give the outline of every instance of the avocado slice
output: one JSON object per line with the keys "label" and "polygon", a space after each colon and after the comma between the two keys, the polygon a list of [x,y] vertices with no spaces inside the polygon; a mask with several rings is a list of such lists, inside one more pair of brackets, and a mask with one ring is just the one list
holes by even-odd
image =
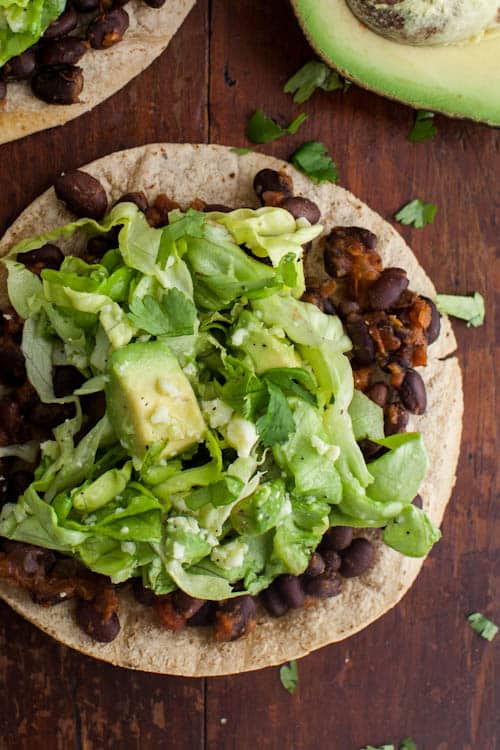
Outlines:
{"label": "avocado slice", "polygon": [[299,368],[303,366],[303,362],[295,350],[293,344],[287,343],[284,331],[278,328],[268,328],[256,315],[244,310],[240,315],[237,326],[233,330],[231,338],[231,345],[248,355],[258,375],[270,369],[279,368]]}
{"label": "avocado slice", "polygon": [[321,57],[345,77],[362,86],[385,96],[408,104],[415,108],[436,111],[455,117],[464,117],[500,126],[500,78],[498,62],[500,58],[500,36],[494,32],[485,34],[481,41],[444,46],[412,46],[387,39],[371,30],[357,19],[348,6],[346,0],[291,0],[296,14],[308,39]]}
{"label": "avocado slice", "polygon": [[202,440],[206,427],[192,387],[177,361],[166,344],[160,341],[133,343],[116,350],[111,356],[109,363],[109,381],[106,386],[106,400],[108,417],[120,441],[132,456],[142,457],[149,446],[160,441],[167,441],[162,457],[171,457]]}

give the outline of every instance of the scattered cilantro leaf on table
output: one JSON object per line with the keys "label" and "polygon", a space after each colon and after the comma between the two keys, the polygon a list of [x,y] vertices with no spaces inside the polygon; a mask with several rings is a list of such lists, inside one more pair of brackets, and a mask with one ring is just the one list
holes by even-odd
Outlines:
{"label": "scattered cilantro leaf on table", "polygon": [[327,154],[327,149],[322,143],[315,141],[310,141],[305,143],[296,150],[291,158],[292,163],[301,171],[310,177],[315,182],[319,183],[327,181],[334,182],[338,182],[338,174],[336,165]]}
{"label": "scattered cilantro leaf on table", "polygon": [[407,137],[407,140],[413,142],[423,142],[431,139],[438,131],[438,130],[434,123],[434,113],[429,111],[417,111],[414,124]]}
{"label": "scattered cilantro leaf on table", "polygon": [[317,88],[330,92],[339,89],[346,90],[350,84],[342,79],[338,73],[330,68],[324,63],[316,60],[313,60],[308,62],[297,71],[286,83],[283,90],[286,93],[294,94],[293,99],[294,103],[302,103],[308,100]]}
{"label": "scattered cilantro leaf on table", "polygon": [[480,613],[476,612],[469,615],[467,619],[471,627],[478,635],[491,642],[497,634],[499,630],[499,626],[498,626],[486,617]]}
{"label": "scattered cilantro leaf on table", "polygon": [[286,442],[290,433],[295,430],[295,424],[292,411],[282,390],[268,379],[266,383],[269,394],[269,402],[267,408],[266,413],[257,420],[256,427],[262,441],[265,446],[270,446]]}
{"label": "scattered cilantro leaf on table", "polygon": [[292,660],[287,664],[280,666],[280,681],[284,688],[292,695],[295,693],[298,683],[298,669],[296,660]]}
{"label": "scattered cilantro leaf on table", "polygon": [[295,134],[298,129],[307,118],[306,114],[302,113],[285,128],[278,125],[273,119],[269,117],[259,108],[251,117],[247,123],[246,134],[250,141],[256,144],[261,144],[270,142],[282,136]]}
{"label": "scattered cilantro leaf on table", "polygon": [[405,738],[407,739],[404,739],[401,745],[400,750],[417,750],[417,747],[413,740],[409,738]]}
{"label": "scattered cilantro leaf on table", "polygon": [[437,212],[437,206],[431,203],[427,203],[417,198],[404,205],[395,215],[395,219],[403,225],[412,225],[416,228],[422,228],[432,223]]}
{"label": "scattered cilantro leaf on table", "polygon": [[128,317],[134,326],[150,334],[157,336],[163,335],[172,336],[189,335],[193,333],[195,320],[197,315],[195,306],[183,293],[176,289],[169,289],[164,294],[160,301],[150,295],[146,295],[142,298],[133,299],[129,309]]}
{"label": "scattered cilantro leaf on table", "polygon": [[479,292],[475,292],[473,296],[449,295],[436,295],[436,303],[439,311],[448,315],[462,319],[466,321],[468,326],[478,327],[484,323],[485,313],[485,303],[484,298]]}

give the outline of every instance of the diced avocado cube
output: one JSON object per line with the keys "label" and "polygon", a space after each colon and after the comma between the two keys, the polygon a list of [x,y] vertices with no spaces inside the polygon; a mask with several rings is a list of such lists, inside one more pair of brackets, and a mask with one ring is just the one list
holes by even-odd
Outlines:
{"label": "diced avocado cube", "polygon": [[167,441],[162,457],[171,457],[202,440],[206,427],[194,393],[190,383],[167,345],[159,340],[145,343],[133,343],[119,349],[111,355],[109,363],[109,381],[106,387],[106,398],[108,415],[113,427],[123,446],[134,456],[142,457],[149,446],[160,441]]}
{"label": "diced avocado cube", "polygon": [[255,315],[245,310],[240,316],[231,336],[230,342],[232,346],[240,350],[249,356],[257,374],[260,374],[270,369],[279,368],[299,368],[303,366],[303,362],[295,350],[293,345],[287,341],[284,331],[277,327],[269,328]]}

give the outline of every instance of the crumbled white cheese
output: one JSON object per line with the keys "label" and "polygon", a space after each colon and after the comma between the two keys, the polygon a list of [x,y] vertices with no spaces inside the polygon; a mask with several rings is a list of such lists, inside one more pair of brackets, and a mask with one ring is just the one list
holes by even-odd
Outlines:
{"label": "crumbled white cheese", "polygon": [[242,345],[246,337],[248,336],[249,332],[246,328],[237,328],[233,333],[231,340],[232,345],[238,347]]}
{"label": "crumbled white cheese", "polygon": [[129,554],[134,555],[136,551],[136,545],[135,543],[130,541],[126,541],[121,543],[121,547],[122,551]]}
{"label": "crumbled white cheese", "polygon": [[171,415],[170,410],[166,405],[161,405],[154,411],[150,418],[150,422],[154,425],[159,424],[169,424],[171,421]]}
{"label": "crumbled white cheese", "polygon": [[333,445],[327,443],[317,436],[313,435],[310,440],[312,447],[316,449],[320,456],[324,456],[333,462],[339,457],[340,453],[340,447]]}
{"label": "crumbled white cheese", "polygon": [[194,377],[197,375],[197,371],[196,366],[192,363],[188,363],[183,369],[184,374],[188,377]]}
{"label": "crumbled white cheese", "polygon": [[179,529],[189,533],[198,534],[200,530],[198,523],[196,519],[192,517],[176,516],[167,519],[167,525],[173,529]]}
{"label": "crumbled white cheese", "polygon": [[181,544],[178,542],[174,542],[173,547],[173,558],[177,560],[183,560],[185,552],[185,546]]}
{"label": "crumbled white cheese", "polygon": [[15,517],[17,522],[20,523],[26,519],[27,515],[27,513],[24,508],[18,505],[14,505],[13,508],[13,513]]}
{"label": "crumbled white cheese", "polygon": [[227,427],[227,440],[229,444],[237,450],[238,456],[243,457],[249,457],[252,449],[257,441],[258,437],[257,431],[255,425],[251,422],[240,417],[233,417],[230,421]]}
{"label": "crumbled white cheese", "polygon": [[172,398],[176,398],[182,395],[182,393],[177,386],[164,378],[159,378],[156,384],[156,388],[160,394],[168,396]]}
{"label": "crumbled white cheese", "polygon": [[170,255],[167,259],[165,264],[165,268],[167,269],[171,267],[175,264],[175,257],[172,255]]}
{"label": "crumbled white cheese", "polygon": [[211,555],[211,560],[216,564],[226,570],[240,567],[243,563],[248,549],[248,545],[237,539],[224,545],[218,546],[213,549]]}
{"label": "crumbled white cheese", "polygon": [[120,528],[120,533],[124,534],[128,534],[129,532],[129,528],[128,526],[124,526]]}
{"label": "crumbled white cheese", "polygon": [[97,516],[94,514],[90,514],[90,515],[86,517],[83,521],[83,522],[85,525],[89,525],[93,524],[97,520]]}
{"label": "crumbled white cheese", "polygon": [[201,408],[203,413],[207,416],[210,427],[214,429],[226,425],[230,420],[233,413],[233,409],[221,399],[205,400],[201,402]]}

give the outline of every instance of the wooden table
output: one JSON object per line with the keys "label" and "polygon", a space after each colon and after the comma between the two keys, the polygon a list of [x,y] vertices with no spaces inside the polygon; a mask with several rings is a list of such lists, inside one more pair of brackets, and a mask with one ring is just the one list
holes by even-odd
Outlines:
{"label": "wooden table", "polygon": [[499,694],[494,671],[500,640],[490,644],[472,632],[464,619],[468,612],[481,610],[500,622],[498,562],[500,543],[496,472],[498,461],[494,379],[500,364],[494,297],[500,286],[498,259],[498,219],[499,132],[484,126],[436,117],[439,133],[431,142],[413,144],[405,139],[414,117],[410,109],[353,87],[346,93],[318,93],[301,108],[281,91],[285,80],[313,54],[301,34],[286,0],[200,0],[164,55],[124,90],[76,122],[0,147],[0,232],[64,169],[76,167],[111,151],[154,141],[210,142],[243,146],[246,119],[258,106],[287,123],[302,109],[310,115],[297,136],[277,141],[265,150],[285,158],[305,139],[323,140],[337,163],[342,183],[387,218],[415,195],[440,206],[434,224],[422,230],[402,229],[440,291],[463,293],[478,289],[487,296],[487,325],[476,330],[456,325],[465,380],[466,409],[459,479],[443,527],[444,538],[430,556],[415,586],[400,605],[359,635],[307,657],[299,663],[300,683],[293,698],[281,687],[277,668],[225,678],[203,680],[141,674],[94,661],[59,645],[1,604],[0,647],[0,747],[15,750],[187,749],[357,750],[367,744],[397,743],[410,735],[421,750],[493,750],[500,747]]}

